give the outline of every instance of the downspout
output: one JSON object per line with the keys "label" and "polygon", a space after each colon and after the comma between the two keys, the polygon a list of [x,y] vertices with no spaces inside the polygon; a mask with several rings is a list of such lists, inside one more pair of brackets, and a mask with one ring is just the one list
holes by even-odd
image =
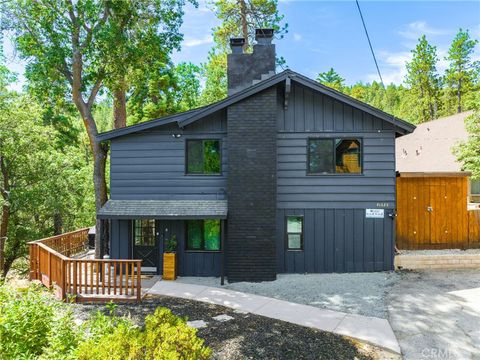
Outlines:
{"label": "downspout", "polygon": [[225,270],[225,226],[225,221],[223,218],[221,221],[221,247],[222,251],[221,260],[221,286],[225,285],[224,284]]}

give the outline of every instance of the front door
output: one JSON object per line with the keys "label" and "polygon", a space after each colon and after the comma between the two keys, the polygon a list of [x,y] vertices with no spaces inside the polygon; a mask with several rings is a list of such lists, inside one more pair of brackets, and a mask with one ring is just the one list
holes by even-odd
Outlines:
{"label": "front door", "polygon": [[174,235],[173,230],[173,221],[169,220],[157,220],[156,224],[157,228],[157,232],[159,243],[159,252],[160,256],[159,267],[160,265],[159,273],[162,274],[163,272],[163,254],[165,247],[165,243]]}
{"label": "front door", "polygon": [[160,258],[159,253],[159,245],[155,220],[133,220],[133,259],[142,259],[142,272],[151,272],[158,273],[160,266],[159,262]]}

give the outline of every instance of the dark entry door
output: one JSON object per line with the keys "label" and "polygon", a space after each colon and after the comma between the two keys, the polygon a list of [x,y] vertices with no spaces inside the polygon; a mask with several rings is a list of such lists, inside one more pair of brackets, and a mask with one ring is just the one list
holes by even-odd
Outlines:
{"label": "dark entry door", "polygon": [[165,242],[169,239],[174,235],[173,226],[173,220],[157,220],[156,224],[159,244],[159,254],[160,258],[159,263],[159,274],[163,274],[163,254],[165,246]]}
{"label": "dark entry door", "polygon": [[159,253],[159,244],[155,220],[133,220],[133,259],[142,259],[142,271],[154,272],[157,273],[160,267],[159,260],[160,260]]}

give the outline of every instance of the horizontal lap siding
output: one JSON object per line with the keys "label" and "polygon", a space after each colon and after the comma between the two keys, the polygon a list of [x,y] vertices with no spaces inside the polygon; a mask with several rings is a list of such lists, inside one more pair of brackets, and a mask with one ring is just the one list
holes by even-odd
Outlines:
{"label": "horizontal lap siding", "polygon": [[[278,165],[277,202],[277,207],[284,209],[301,207],[302,208],[370,208],[377,207],[377,202],[388,203],[388,208],[395,208],[395,185],[394,132],[373,133],[369,132],[345,133],[336,132],[327,135],[323,133],[278,133],[277,138],[278,147],[277,158]],[[363,145],[363,175],[344,175],[316,176],[307,174],[307,142],[309,137],[324,137],[322,136],[355,137],[361,137]]]}
{"label": "horizontal lap siding", "polygon": [[[160,131],[163,127],[125,136],[111,141],[110,190],[112,199],[148,199],[152,200],[175,199],[225,199],[228,169],[227,158],[226,125],[225,113],[219,113],[189,126],[182,131],[170,125],[166,126],[169,131]],[[222,140],[222,176],[193,176],[185,175],[185,145],[186,139],[195,139],[213,138]],[[172,134],[182,133],[181,138],[174,138]]]}

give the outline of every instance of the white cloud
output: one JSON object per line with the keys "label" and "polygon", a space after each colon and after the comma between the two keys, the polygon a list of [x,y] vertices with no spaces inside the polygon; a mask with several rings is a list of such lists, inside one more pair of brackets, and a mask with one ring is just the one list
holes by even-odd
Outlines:
{"label": "white cloud", "polygon": [[436,36],[439,35],[445,35],[451,33],[450,30],[435,28],[428,25],[426,21],[416,21],[410,23],[406,25],[400,30],[398,32],[399,35],[405,38],[415,40],[424,35]]}
{"label": "white cloud", "polygon": [[[386,85],[391,83],[400,84],[403,82],[406,74],[406,63],[411,60],[412,56],[410,52],[406,51],[394,52],[384,51],[380,51],[378,54],[379,65],[382,75],[383,80]],[[379,82],[379,78],[377,73],[373,73],[371,74],[367,74],[367,81],[370,82],[375,81]]]}
{"label": "white cloud", "polygon": [[206,44],[210,44],[213,43],[213,39],[211,35],[207,35],[201,38],[186,37],[183,42],[182,45],[182,46],[187,47],[193,47]]}
{"label": "white cloud", "polygon": [[294,33],[293,36],[294,41],[299,41],[303,38],[302,37],[300,34],[296,33]]}

